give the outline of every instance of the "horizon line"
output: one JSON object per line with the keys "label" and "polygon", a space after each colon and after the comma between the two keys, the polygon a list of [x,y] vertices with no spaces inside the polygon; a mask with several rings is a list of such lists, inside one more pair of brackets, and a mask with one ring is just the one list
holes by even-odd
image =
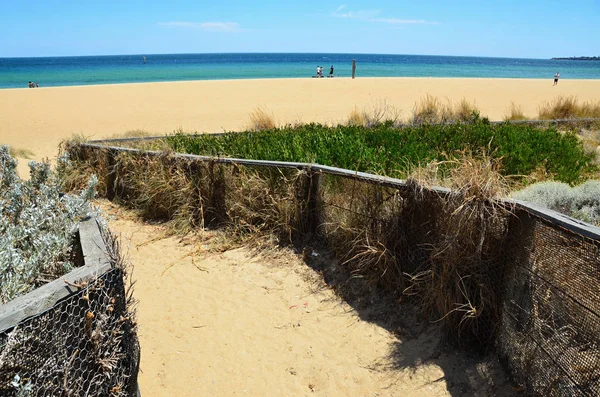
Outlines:
{"label": "horizon line", "polygon": [[385,53],[355,52],[183,52],[181,53],[158,53],[102,54],[70,55],[35,56],[0,56],[0,59],[30,59],[53,58],[67,58],[90,57],[134,56],[170,55],[217,55],[240,54],[299,54],[322,55],[374,55],[397,56],[414,56],[449,57],[472,58],[485,58],[508,59],[541,60],[552,60],[558,58],[569,58],[573,56],[568,57],[556,56],[548,58],[534,58],[502,56],[461,55],[450,55],[420,54]]}

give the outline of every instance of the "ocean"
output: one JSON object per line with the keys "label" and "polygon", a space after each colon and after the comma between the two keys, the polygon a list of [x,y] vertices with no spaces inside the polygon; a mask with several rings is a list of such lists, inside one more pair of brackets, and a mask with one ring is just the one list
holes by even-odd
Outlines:
{"label": "ocean", "polygon": [[226,54],[173,54],[147,55],[145,64],[141,55],[13,58],[0,58],[0,88],[26,88],[29,81],[39,82],[40,87],[172,81],[273,78],[309,78],[316,73],[316,66],[322,66],[325,76],[329,73],[330,65],[334,66],[336,76],[345,77],[351,76],[352,59],[356,59],[357,64],[356,77],[453,77],[488,78],[523,78],[552,79],[557,70],[563,79],[600,79],[600,61],[588,61],[500,58],[411,55],[275,53],[230,53]]}

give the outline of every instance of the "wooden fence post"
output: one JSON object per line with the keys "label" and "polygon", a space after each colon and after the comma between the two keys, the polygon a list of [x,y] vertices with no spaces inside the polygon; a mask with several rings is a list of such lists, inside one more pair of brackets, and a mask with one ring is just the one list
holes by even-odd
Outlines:
{"label": "wooden fence post", "polygon": [[321,171],[315,171],[310,167],[306,169],[307,173],[306,207],[306,211],[305,215],[306,219],[306,232],[310,234],[316,235],[320,222],[321,216],[320,212],[321,208],[319,201],[320,189]]}
{"label": "wooden fence post", "polygon": [[[106,193],[107,199],[111,201],[115,198],[116,194],[115,184],[116,178],[116,165],[115,154],[112,149],[106,150],[107,162],[107,173],[105,177],[106,189]],[[103,150],[94,149],[101,153]]]}

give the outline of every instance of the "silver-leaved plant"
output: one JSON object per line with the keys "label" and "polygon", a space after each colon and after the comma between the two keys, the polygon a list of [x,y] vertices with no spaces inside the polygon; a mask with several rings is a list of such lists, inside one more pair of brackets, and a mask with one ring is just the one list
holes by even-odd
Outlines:
{"label": "silver-leaved plant", "polygon": [[[29,162],[30,180],[21,180],[16,171],[17,161],[10,156],[8,146],[0,146],[0,303],[5,303],[69,272],[75,264],[71,263],[70,258],[74,241],[74,232],[79,221],[85,217],[98,215],[88,200],[94,198],[97,179],[94,175],[88,185],[79,195],[64,194],[61,190],[61,182],[57,174],[47,163]],[[60,158],[59,165],[68,162],[68,158]]]}

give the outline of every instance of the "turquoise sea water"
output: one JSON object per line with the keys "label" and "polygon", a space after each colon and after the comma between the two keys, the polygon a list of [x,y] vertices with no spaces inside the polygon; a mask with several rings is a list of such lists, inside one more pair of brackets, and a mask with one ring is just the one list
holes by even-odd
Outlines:
{"label": "turquoise sea water", "polygon": [[29,81],[39,82],[40,86],[57,86],[193,80],[272,78],[300,78],[314,76],[317,66],[322,66],[326,76],[329,72],[329,67],[334,64],[336,76],[347,77],[351,75],[351,65],[354,58],[357,62],[357,77],[471,77],[552,79],[557,70],[563,79],[600,79],[600,61],[588,61],[436,56],[359,54],[176,54],[146,55],[146,64],[142,55],[20,58],[0,58],[0,88],[26,88]]}

